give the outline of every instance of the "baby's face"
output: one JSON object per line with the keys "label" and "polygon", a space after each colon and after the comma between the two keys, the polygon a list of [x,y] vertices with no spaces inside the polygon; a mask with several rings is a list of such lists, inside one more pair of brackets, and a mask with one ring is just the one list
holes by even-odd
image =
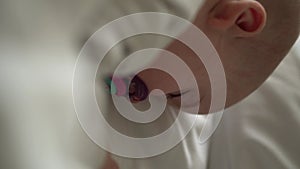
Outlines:
{"label": "baby's face", "polygon": [[[283,44],[284,48],[282,53],[278,52],[273,56],[271,49],[275,47],[270,39],[273,35],[268,34],[273,31],[268,27],[266,27],[267,15],[264,7],[256,1],[242,0],[208,0],[199,11],[195,19],[194,23],[199,29],[203,31],[210,40],[218,52],[223,65],[226,76],[227,84],[227,94],[226,107],[234,104],[247,96],[261,85],[274,70],[288,51],[299,34],[296,33],[289,37]],[[178,41],[174,41],[169,45],[167,49],[178,56],[187,64],[194,74],[197,81],[201,99],[199,100],[200,104],[200,113],[208,113],[211,100],[211,86],[209,81],[209,77],[203,64],[197,55],[187,47],[183,45]],[[187,87],[188,90],[180,91],[176,82],[172,77],[158,70],[148,70],[138,74],[150,89],[162,89],[169,97],[170,102],[178,106],[183,103],[194,102],[192,95],[195,90]],[[299,23],[285,27],[295,27],[295,30],[299,29]],[[180,99],[181,93],[184,100]],[[278,30],[284,31],[284,27]],[[163,55],[159,61],[162,62]],[[268,18],[275,22],[272,18]]]}

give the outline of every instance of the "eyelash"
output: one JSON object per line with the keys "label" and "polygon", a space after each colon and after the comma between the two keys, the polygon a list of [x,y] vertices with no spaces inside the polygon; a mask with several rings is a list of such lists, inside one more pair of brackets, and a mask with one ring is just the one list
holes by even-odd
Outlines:
{"label": "eyelash", "polygon": [[183,94],[181,93],[176,94],[172,93],[168,93],[170,94],[167,94],[167,98],[171,99],[179,97]]}

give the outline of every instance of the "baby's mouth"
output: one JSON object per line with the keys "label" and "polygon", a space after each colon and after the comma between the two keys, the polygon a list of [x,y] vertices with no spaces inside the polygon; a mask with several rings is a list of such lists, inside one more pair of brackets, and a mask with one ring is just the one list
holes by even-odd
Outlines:
{"label": "baby's mouth", "polygon": [[141,80],[138,76],[134,76],[134,77],[131,82],[129,86],[129,95],[130,101],[132,101],[134,103],[144,101],[148,96],[149,95],[149,91],[146,85],[143,80]]}
{"label": "baby's mouth", "polygon": [[149,94],[149,90],[144,81],[139,78],[138,76],[134,76],[130,82],[130,80],[129,76],[128,78],[116,77],[108,76],[110,77],[105,78],[105,82],[110,93],[111,94],[119,96],[124,96],[125,98],[128,93],[129,97],[129,100],[134,103],[140,102],[146,100]]}

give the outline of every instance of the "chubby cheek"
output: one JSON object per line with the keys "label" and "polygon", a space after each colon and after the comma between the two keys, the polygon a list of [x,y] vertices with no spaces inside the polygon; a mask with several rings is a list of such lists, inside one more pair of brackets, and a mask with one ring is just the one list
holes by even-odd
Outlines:
{"label": "chubby cheek", "polygon": [[198,114],[199,113],[199,109],[201,105],[200,100],[201,100],[198,94],[197,95],[197,90],[191,90],[183,94],[179,97],[173,98],[169,98],[169,103],[174,106],[181,109],[183,111],[189,113],[194,113]]}

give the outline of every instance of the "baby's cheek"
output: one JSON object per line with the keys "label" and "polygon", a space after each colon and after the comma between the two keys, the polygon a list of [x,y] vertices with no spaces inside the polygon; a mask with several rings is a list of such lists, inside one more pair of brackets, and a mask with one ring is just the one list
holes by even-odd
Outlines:
{"label": "baby's cheek", "polygon": [[180,97],[169,99],[170,106],[171,105],[181,109],[183,111],[189,113],[195,112],[195,109],[199,109],[200,107],[200,99],[193,90],[184,94]]}

